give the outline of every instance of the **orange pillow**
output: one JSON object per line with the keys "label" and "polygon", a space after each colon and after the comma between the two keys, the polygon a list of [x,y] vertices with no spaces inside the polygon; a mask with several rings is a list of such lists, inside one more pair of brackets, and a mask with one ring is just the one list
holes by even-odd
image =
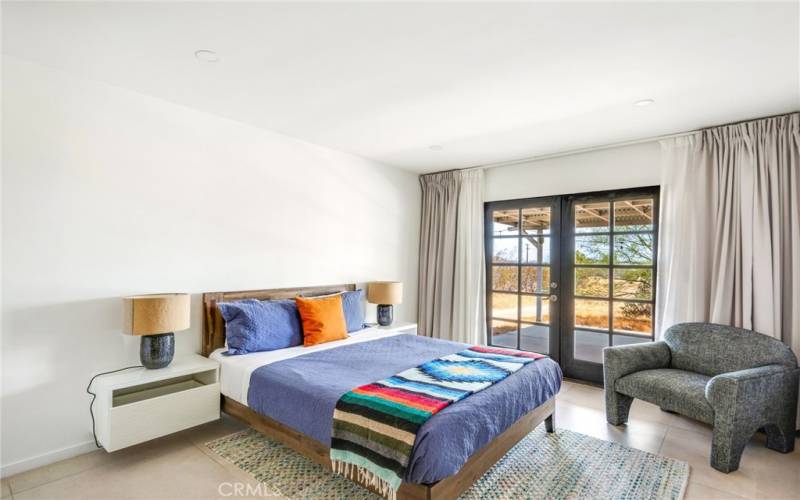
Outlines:
{"label": "orange pillow", "polygon": [[302,321],[304,340],[304,346],[310,346],[318,344],[347,338],[347,328],[344,313],[341,294],[322,298],[311,298],[295,297],[296,303]]}

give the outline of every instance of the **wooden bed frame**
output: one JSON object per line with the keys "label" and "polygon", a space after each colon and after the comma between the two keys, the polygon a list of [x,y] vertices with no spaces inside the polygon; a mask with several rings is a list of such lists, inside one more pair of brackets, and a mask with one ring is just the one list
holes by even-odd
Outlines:
{"label": "wooden bed frame", "polygon": [[[458,473],[432,484],[403,483],[397,493],[398,500],[426,500],[455,499],[472,485],[516,444],[541,423],[545,422],[547,432],[554,432],[555,400],[552,398],[522,417],[514,424],[488,444],[471,456]],[[203,297],[204,321],[202,352],[205,357],[225,343],[225,322],[215,304],[221,302],[253,298],[261,300],[288,299],[299,295],[310,296],[356,290],[355,284],[228,292],[205,293]],[[264,416],[229,398],[221,396],[222,411],[246,423],[253,428],[291,448],[331,470],[328,447],[312,438],[268,417]],[[376,491],[362,482],[354,475],[350,475],[350,480],[370,490]]]}

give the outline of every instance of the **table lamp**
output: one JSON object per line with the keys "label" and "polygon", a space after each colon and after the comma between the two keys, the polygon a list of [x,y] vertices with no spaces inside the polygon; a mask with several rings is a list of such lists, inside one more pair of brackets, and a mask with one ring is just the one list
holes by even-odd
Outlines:
{"label": "table lamp", "polygon": [[390,326],[393,320],[393,304],[402,304],[402,290],[403,292],[402,282],[386,281],[379,281],[377,282],[372,282],[368,284],[367,300],[370,303],[377,304],[377,320],[379,325],[384,326]]}
{"label": "table lamp", "polygon": [[131,335],[141,336],[140,345],[140,358],[142,365],[149,369],[156,369],[168,366],[174,357],[174,331],[184,330],[190,328],[190,298],[188,294],[175,293],[131,296],[123,298],[123,333]]}

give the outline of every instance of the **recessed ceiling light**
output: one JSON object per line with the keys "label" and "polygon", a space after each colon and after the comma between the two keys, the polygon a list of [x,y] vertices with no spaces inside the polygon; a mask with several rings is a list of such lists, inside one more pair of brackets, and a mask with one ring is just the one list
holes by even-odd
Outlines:
{"label": "recessed ceiling light", "polygon": [[439,145],[430,145],[429,148],[432,151],[441,151],[443,150],[443,146]]}
{"label": "recessed ceiling light", "polygon": [[201,61],[211,63],[219,61],[219,57],[216,52],[209,50],[197,50],[194,54],[197,59]]}
{"label": "recessed ceiling light", "polygon": [[643,107],[651,105],[656,101],[653,99],[649,98],[647,99],[642,99],[634,102],[633,104],[638,107]]}

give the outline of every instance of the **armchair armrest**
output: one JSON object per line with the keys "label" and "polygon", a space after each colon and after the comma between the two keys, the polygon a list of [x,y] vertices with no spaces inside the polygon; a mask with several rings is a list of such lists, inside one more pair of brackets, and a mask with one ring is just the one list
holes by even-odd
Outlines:
{"label": "armchair armrest", "polygon": [[663,341],[649,343],[610,347],[603,348],[603,365],[606,407],[606,420],[613,425],[620,425],[627,421],[630,408],[633,398],[616,392],[615,387],[617,380],[626,375],[640,371],[652,369],[668,368],[671,360],[671,352],[669,346]]}
{"label": "armchair armrest", "polygon": [[668,368],[671,360],[671,352],[667,344],[663,341],[653,342],[653,343],[608,347],[603,349],[605,388],[613,390],[613,382],[626,375],[640,371],[652,369]]}
{"label": "armchair armrest", "polygon": [[764,408],[765,404],[777,398],[781,399],[784,392],[784,377],[795,371],[784,365],[772,364],[769,365],[721,374],[714,377],[706,384],[705,394],[707,399],[715,409],[725,407],[746,401],[748,405],[754,408]]}
{"label": "armchair armrest", "polygon": [[795,367],[778,364],[771,364],[755,368],[720,374],[710,379],[705,388],[705,395],[714,411],[714,425],[711,462],[713,467],[723,472],[737,470],[743,450],[754,432],[762,427],[767,435],[767,447],[785,453],[791,452],[794,448],[797,404],[798,371]]}

